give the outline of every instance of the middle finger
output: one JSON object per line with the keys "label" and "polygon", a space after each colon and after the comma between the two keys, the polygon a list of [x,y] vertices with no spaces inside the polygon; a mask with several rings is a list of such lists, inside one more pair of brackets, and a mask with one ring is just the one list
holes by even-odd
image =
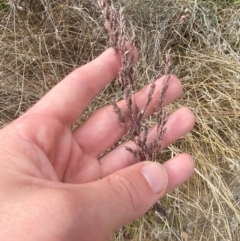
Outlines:
{"label": "middle finger", "polygon": [[[88,120],[75,130],[73,134],[78,144],[86,154],[96,157],[103,153],[109,148],[117,141],[126,133],[126,129],[119,123],[118,116],[113,111],[113,107],[109,105],[98,110],[90,116]],[[163,105],[166,105],[178,98],[182,92],[182,87],[181,83],[175,76],[171,76],[169,80],[169,85]],[[146,117],[153,113],[156,107],[158,99],[159,94],[162,88],[162,84],[165,77],[163,77],[156,81],[156,88],[151,103],[148,107]],[[147,101],[148,93],[150,85],[149,85],[134,95],[137,105],[143,108]],[[119,108],[126,109],[126,104],[124,100],[123,100],[118,103]]]}

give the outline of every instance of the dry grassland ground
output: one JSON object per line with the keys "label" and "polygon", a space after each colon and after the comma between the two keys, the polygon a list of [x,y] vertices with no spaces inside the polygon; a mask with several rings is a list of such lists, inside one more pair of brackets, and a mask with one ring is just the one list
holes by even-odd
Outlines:
{"label": "dry grassland ground", "polygon": [[[120,0],[115,2],[116,6],[125,5],[125,13],[128,24],[129,35],[135,33],[140,56],[137,66],[139,80],[142,86],[147,84],[155,77],[167,51],[171,48],[173,61],[172,72],[181,78],[185,92],[180,100],[168,107],[170,112],[181,106],[188,106],[195,113],[197,120],[194,130],[162,152],[158,161],[163,161],[181,152],[190,153],[196,160],[196,174],[186,183],[163,199],[162,203],[167,207],[168,217],[163,217],[157,213],[150,212],[117,234],[114,240],[184,240],[210,240],[240,240],[240,111],[240,1],[174,0]],[[95,0],[38,0],[6,1],[0,0],[0,126],[4,126],[23,113],[72,70],[94,58],[106,48],[108,41],[100,11]],[[85,119],[97,108],[121,97],[118,85],[114,83],[107,87],[92,103],[79,122]],[[150,121],[155,122],[153,117]]]}

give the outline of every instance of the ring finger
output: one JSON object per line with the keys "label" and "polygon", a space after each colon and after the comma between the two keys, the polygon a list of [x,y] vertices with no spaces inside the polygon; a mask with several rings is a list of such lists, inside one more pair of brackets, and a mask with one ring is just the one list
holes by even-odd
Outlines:
{"label": "ring finger", "polygon": [[[164,136],[161,145],[161,150],[165,148],[184,135],[192,129],[194,125],[195,121],[195,117],[191,111],[187,107],[179,109],[169,116],[166,126],[168,132]],[[104,156],[99,160],[100,162],[103,177],[108,175],[118,170],[126,167],[135,163],[136,159],[134,158],[133,154],[126,150],[126,146],[136,150],[136,145],[132,141],[128,141],[121,144],[116,148]],[[148,137],[148,142],[152,141],[156,135],[156,125],[150,129]]]}

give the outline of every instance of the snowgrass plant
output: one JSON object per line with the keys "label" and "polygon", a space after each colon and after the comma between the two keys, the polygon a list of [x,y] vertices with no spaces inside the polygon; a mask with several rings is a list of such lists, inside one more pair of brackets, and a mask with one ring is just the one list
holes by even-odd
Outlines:
{"label": "snowgrass plant", "polygon": [[[157,161],[164,161],[181,152],[190,153],[196,160],[195,174],[190,180],[163,199],[162,203],[167,209],[167,219],[158,213],[150,212],[117,234],[114,240],[214,240],[240,240],[240,150],[240,51],[240,10],[235,1],[208,1],[138,0],[120,0],[113,3],[117,6],[125,6],[126,35],[130,37],[134,33],[140,56],[136,69],[139,88],[152,82],[159,71],[159,66],[166,58],[167,51],[171,49],[172,63],[172,72],[181,78],[184,91],[181,99],[169,106],[167,111],[171,112],[180,106],[188,106],[195,113],[197,121],[193,131],[163,151]],[[42,1],[27,0],[17,1],[0,1],[4,8],[0,8],[0,125],[3,126],[15,119],[30,107],[69,72],[99,55],[107,47],[108,39],[97,1],[88,0]],[[121,84],[114,82],[103,90],[85,112],[83,116],[73,127],[74,128],[98,108],[106,104],[110,104],[122,98]],[[154,115],[148,119],[147,125],[154,125],[157,121]]]}

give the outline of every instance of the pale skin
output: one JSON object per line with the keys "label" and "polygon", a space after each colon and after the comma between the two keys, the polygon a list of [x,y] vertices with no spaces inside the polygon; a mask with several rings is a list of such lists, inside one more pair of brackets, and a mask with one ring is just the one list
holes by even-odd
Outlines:
{"label": "pale skin", "polygon": [[[9,240],[40,241],[44,240],[59,241],[106,241],[111,239],[112,234],[122,226],[140,217],[162,197],[184,182],[192,175],[194,168],[194,161],[189,155],[185,154],[178,155],[161,165],[156,163],[144,162],[138,163],[131,154],[125,150],[125,145],[135,147],[131,142],[122,144],[100,159],[97,157],[125,134],[125,129],[119,124],[117,116],[113,112],[112,106],[106,106],[98,110],[84,123],[71,133],[69,126],[79,117],[90,102],[101,90],[117,76],[120,66],[120,56],[112,49],[108,49],[96,59],[71,73],[48,93],[35,105],[23,115],[0,131],[0,228],[0,240]],[[194,116],[188,108],[180,108],[170,115],[167,124],[167,131],[162,144],[163,149],[188,132],[193,128],[195,120]],[[182,90],[181,83],[175,76],[171,76],[165,102],[165,106],[180,97]],[[135,98],[140,107],[145,105],[148,86],[136,94]],[[148,115],[152,113],[156,106],[158,94],[161,89],[161,79],[159,79],[153,101],[148,111]],[[154,126],[150,134],[150,138],[154,137]],[[124,100],[118,104],[124,109]]]}

